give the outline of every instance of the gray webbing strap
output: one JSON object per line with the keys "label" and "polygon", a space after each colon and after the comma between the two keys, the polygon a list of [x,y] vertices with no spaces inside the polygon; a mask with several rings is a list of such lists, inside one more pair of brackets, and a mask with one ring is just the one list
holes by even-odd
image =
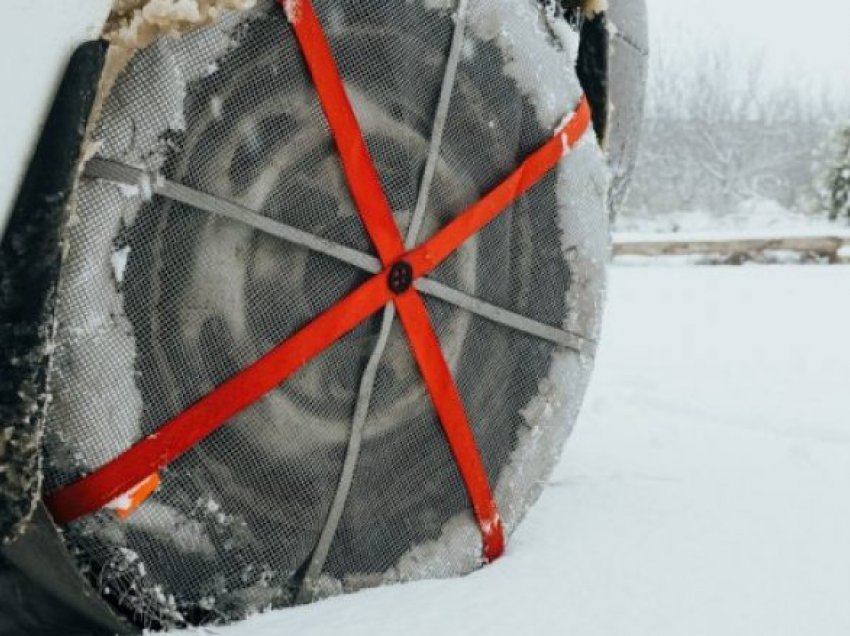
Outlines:
{"label": "gray webbing strap", "polygon": [[[312,234],[264,216],[236,203],[214,196],[150,174],[143,170],[115,160],[96,157],[90,160],[85,167],[84,176],[130,186],[146,185],[151,192],[206,212],[234,220],[291,243],[320,253],[370,273],[378,273],[381,269],[380,260],[371,255]],[[592,339],[548,325],[514,312],[491,304],[429,278],[421,278],[415,284],[422,293],[469,311],[481,317],[574,350],[582,350],[581,343],[590,344],[595,343]]]}
{"label": "gray webbing strap", "polygon": [[309,584],[320,576],[338,528],[350,490],[361,448],[364,430],[378,369],[391,332],[395,316],[395,305],[389,302],[384,308],[379,336],[362,376],[352,422],[352,428],[338,485],[326,521],[311,557],[309,565],[296,598],[298,604],[310,602]]}
{"label": "gray webbing strap", "polygon": [[455,20],[455,27],[447,64],[442,83],[441,90],[431,134],[430,148],[422,178],[416,204],[408,230],[404,246],[409,250],[416,246],[418,237],[424,220],[433,180],[435,174],[455,83],[459,62],[463,47],[468,4],[468,0],[459,0]]}
{"label": "gray webbing strap", "polygon": [[[296,599],[297,604],[310,601],[310,583],[320,576],[335,536],[354,477],[378,369],[389,339],[395,317],[394,305],[389,303],[383,313],[380,333],[361,379],[348,447],[336,493],[320,538],[311,557],[309,565]],[[429,153],[420,186],[416,207],[412,216],[405,242],[406,249],[410,249],[415,246],[423,222],[432,181],[438,159],[464,38],[467,0],[459,0],[453,37],[432,130]]]}
{"label": "gray webbing strap", "polygon": [[594,341],[583,336],[550,326],[522,315],[509,311],[443,284],[433,279],[421,278],[414,282],[415,287],[424,294],[437,298],[451,304],[496,323],[554,343],[579,353],[586,351]]}
{"label": "gray webbing strap", "polygon": [[210,213],[240,222],[268,234],[344,262],[371,273],[378,273],[382,268],[380,261],[375,257],[266,217],[234,202],[208,194],[150,174],[143,170],[114,160],[97,157],[88,160],[84,170],[84,176],[91,178],[98,178],[129,186],[138,186],[142,184],[153,193]]}

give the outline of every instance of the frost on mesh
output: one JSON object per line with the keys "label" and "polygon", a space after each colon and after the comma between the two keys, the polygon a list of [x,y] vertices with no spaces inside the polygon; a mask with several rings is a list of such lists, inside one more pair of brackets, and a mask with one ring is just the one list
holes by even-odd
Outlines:
{"label": "frost on mesh", "polygon": [[137,49],[145,47],[161,35],[176,36],[182,33],[199,28],[217,20],[228,10],[242,10],[251,8],[256,4],[256,0],[115,0],[114,6],[105,29],[105,35],[110,42],[129,49]]}
{"label": "frost on mesh", "polygon": [[[495,43],[502,52],[504,64],[502,72],[516,82],[522,92],[532,101],[540,124],[544,129],[551,130],[571,110],[577,96],[581,91],[577,78],[569,69],[574,68],[578,50],[578,35],[569,28],[564,20],[555,20],[554,8],[542,10],[537,0],[469,0],[468,27],[478,41]],[[455,6],[453,0],[425,0],[427,5],[446,10]],[[471,42],[467,52],[473,55],[475,46]]]}
{"label": "frost on mesh", "polygon": [[[93,179],[80,179],[59,289],[57,353],[52,381],[57,393],[46,427],[47,490],[66,484],[112,459],[289,336],[367,279],[364,272],[155,193],[166,179],[232,202],[355,250],[372,251],[349,194],[320,105],[283,11],[273,2],[179,2],[122,2],[117,10],[115,38],[137,34],[145,42],[106,90],[89,152],[142,169],[152,176],[131,187]],[[360,377],[380,322],[370,319],[162,472],[162,486],[124,522],[107,509],[68,526],[65,539],[89,579],[116,607],[145,625],[228,621],[265,608],[292,604],[326,517],[343,463]],[[467,573],[481,564],[480,536],[457,470],[401,329],[396,324],[381,363],[352,488],[321,579],[311,582],[314,598],[384,583]],[[578,36],[530,0],[471,0],[466,42],[422,233],[427,238],[497,183],[550,136],[580,100],[580,88],[572,70]],[[559,167],[434,272],[439,281],[550,325],[580,333],[592,343],[598,331],[606,244],[604,165],[591,134]],[[574,420],[592,360],[592,344],[583,357],[429,298],[428,309],[468,410],[507,527],[511,531],[535,498]],[[402,233],[415,203],[453,26],[453,6],[439,0],[329,0],[315,4]],[[216,21],[177,37],[146,38],[172,28],[158,21],[167,4],[177,27]],[[493,378],[508,388],[500,394],[487,383]]]}
{"label": "frost on mesh", "polygon": [[583,335],[592,344],[581,354],[569,351],[553,351],[549,373],[539,381],[539,393],[531,399],[520,414],[528,426],[523,429],[506,471],[499,481],[495,495],[509,534],[514,530],[539,495],[560,454],[561,449],[577,418],[583,396],[593,368],[595,343],[599,338],[605,290],[605,271],[609,250],[609,241],[607,205],[608,175],[604,158],[596,143],[593,131],[589,130],[581,141],[558,165],[557,186],[562,249],[569,266],[571,281],[566,303],[568,311],[563,323],[564,330]]}
{"label": "frost on mesh", "polygon": [[[29,382],[21,390],[19,397],[24,403],[23,408],[14,414],[20,419],[3,418],[3,424],[0,428],[0,500],[0,544],[13,540],[24,531],[35,509],[42,478],[41,474],[40,447],[42,432],[41,427],[30,423],[37,421],[42,404],[47,400],[47,396],[41,395],[36,382]],[[10,360],[12,364],[20,363],[16,360]]]}

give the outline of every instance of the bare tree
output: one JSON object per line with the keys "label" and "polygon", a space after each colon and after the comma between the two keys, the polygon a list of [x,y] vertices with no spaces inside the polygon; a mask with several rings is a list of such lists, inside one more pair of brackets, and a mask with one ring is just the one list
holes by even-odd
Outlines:
{"label": "bare tree", "polygon": [[813,91],[798,80],[772,85],[765,77],[763,60],[757,57],[742,60],[735,57],[727,45],[708,47],[692,41],[688,46],[666,48],[656,47],[651,69],[643,144],[625,212],[642,210],[656,214],[673,211],[700,209],[721,214],[734,211],[742,201],[756,197],[773,199],[787,207],[793,206],[812,181],[812,155],[835,113],[827,96],[821,91]]}

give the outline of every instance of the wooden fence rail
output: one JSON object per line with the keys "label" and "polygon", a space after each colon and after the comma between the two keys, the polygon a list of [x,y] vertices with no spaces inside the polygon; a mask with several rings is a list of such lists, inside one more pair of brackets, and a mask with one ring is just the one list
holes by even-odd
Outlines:
{"label": "wooden fence rail", "polygon": [[840,231],[829,234],[798,234],[758,236],[734,234],[725,235],[714,233],[710,235],[688,234],[665,234],[651,235],[615,234],[613,238],[613,256],[641,256],[648,257],[693,255],[716,256],[723,258],[754,258],[769,252],[784,251],[819,257],[834,263],[850,261],[850,231]]}

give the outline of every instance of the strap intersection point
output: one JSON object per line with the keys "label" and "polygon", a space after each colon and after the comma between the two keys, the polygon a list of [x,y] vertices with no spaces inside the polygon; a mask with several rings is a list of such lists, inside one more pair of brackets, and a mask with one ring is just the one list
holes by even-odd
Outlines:
{"label": "strap intersection point", "polygon": [[57,523],[65,524],[98,511],[144,483],[154,488],[159,482],[150,478],[293,375],[301,367],[390,303],[394,305],[464,484],[482,536],[484,561],[496,560],[504,550],[504,530],[484,466],[458,390],[416,284],[550,172],[589,128],[590,108],[583,97],[572,115],[545,144],[528,156],[510,176],[426,241],[408,250],[394,217],[321,24],[309,0],[278,0],[285,9],[313,82],[332,134],[355,207],[380,260],[380,271],[251,365],[243,369],[132,447],[91,473],[45,496],[45,501]]}

